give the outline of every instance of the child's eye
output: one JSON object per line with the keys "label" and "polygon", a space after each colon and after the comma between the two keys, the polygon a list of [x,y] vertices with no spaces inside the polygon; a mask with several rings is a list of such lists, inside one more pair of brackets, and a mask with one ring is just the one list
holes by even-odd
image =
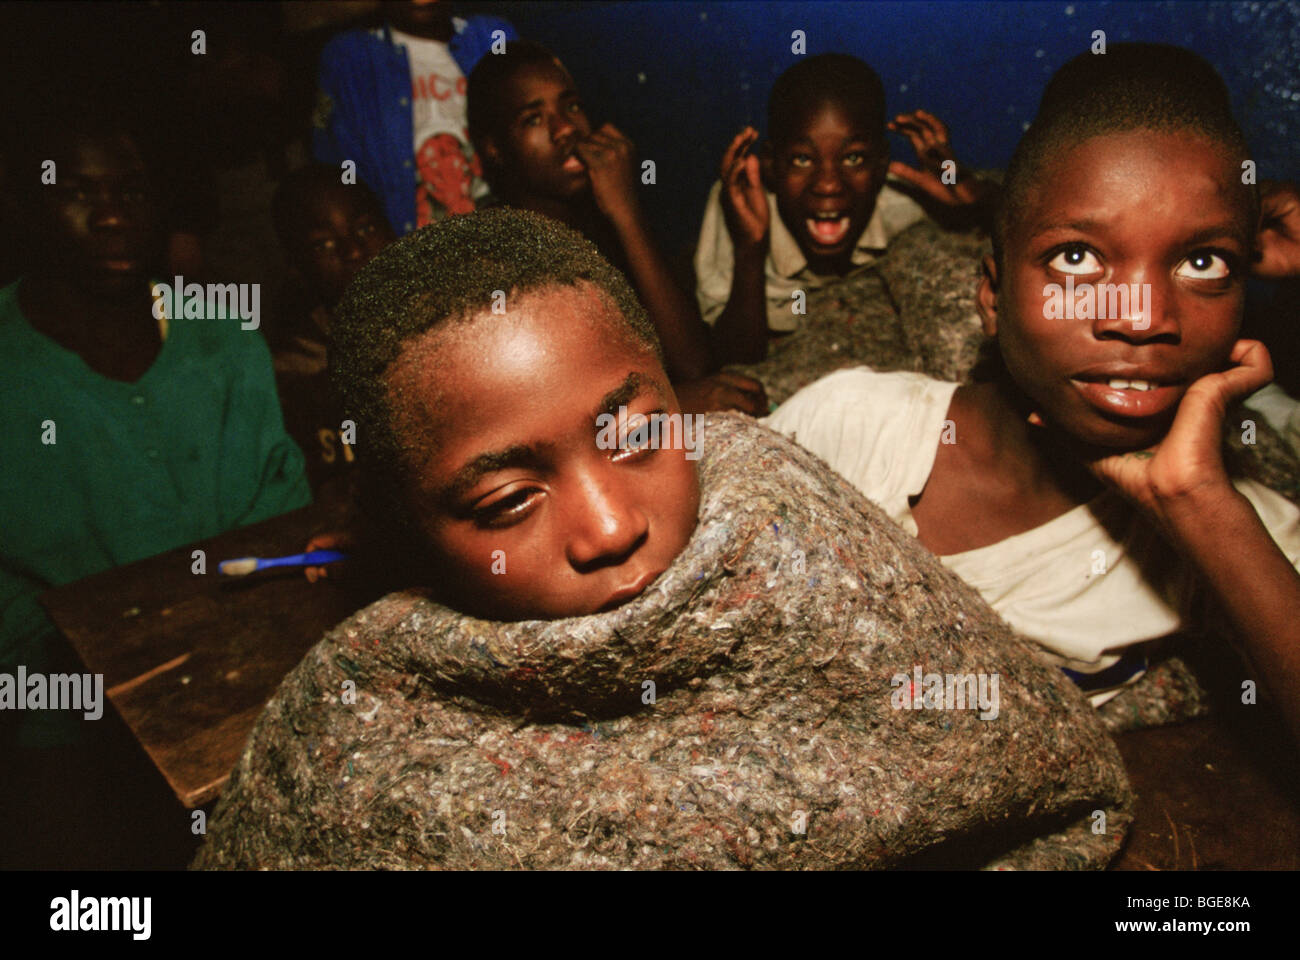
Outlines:
{"label": "child's eye", "polygon": [[845,166],[853,167],[862,166],[868,161],[865,153],[858,151],[854,151],[845,156],[843,162]]}
{"label": "child's eye", "polygon": [[334,253],[337,244],[335,240],[331,238],[329,239],[319,239],[311,242],[310,246],[313,252],[323,254]]}
{"label": "child's eye", "polygon": [[582,112],[582,107],[581,103],[577,101],[573,101],[567,105],[566,112],[573,114],[578,114]]}
{"label": "child's eye", "polygon": [[540,125],[542,118],[539,112],[523,116],[521,123],[525,126],[532,127]]}
{"label": "child's eye", "polygon": [[1177,275],[1197,279],[1226,279],[1231,273],[1231,267],[1223,257],[1209,251],[1197,251],[1185,259],[1176,271]]}
{"label": "child's eye", "polygon": [[647,417],[643,415],[634,415],[628,418],[626,433],[620,438],[619,446],[611,458],[615,462],[635,459],[649,454],[658,449],[659,421],[663,412],[656,412]]}
{"label": "child's eye", "polygon": [[628,418],[627,431],[619,439],[619,449],[614,451],[614,457],[610,458],[616,463],[620,461],[635,458],[651,448],[651,429],[650,418],[637,414]]}
{"label": "child's eye", "polygon": [[537,488],[528,487],[513,491],[498,499],[473,508],[472,515],[474,521],[479,527],[494,528],[508,527],[524,519],[532,510],[540,500],[541,492]]}
{"label": "child's eye", "polygon": [[812,166],[813,162],[813,158],[807,154],[795,154],[789,159],[792,166],[800,168],[804,168]]}
{"label": "child's eye", "polygon": [[1085,275],[1100,272],[1102,268],[1096,257],[1092,252],[1082,245],[1072,244],[1060,250],[1047,264],[1050,268],[1066,274]]}

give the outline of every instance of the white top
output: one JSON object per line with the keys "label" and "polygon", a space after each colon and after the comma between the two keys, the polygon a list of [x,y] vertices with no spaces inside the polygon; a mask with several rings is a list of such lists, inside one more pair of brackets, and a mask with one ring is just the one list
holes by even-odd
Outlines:
{"label": "white top", "polygon": [[[1060,665],[1084,673],[1097,673],[1114,665],[1128,646],[1204,626],[1203,617],[1193,620],[1198,591],[1194,568],[1171,549],[1148,522],[1116,492],[1107,490],[1088,502],[1036,528],[980,548],[938,559],[977,590],[1014,630],[1042,645]],[[879,373],[863,367],[834,372],[800,391],[763,422],[822,458],[914,536],[918,531],[908,500],[922,491],[931,473],[956,385],[909,372]],[[1233,480],[1294,566],[1300,558],[1300,510],[1282,496],[1252,480]],[[1117,688],[1091,696],[1096,705],[1118,692]]]}
{"label": "white top", "polygon": [[[807,294],[837,279],[819,276],[808,269],[807,259],[779,215],[775,194],[765,190],[768,202],[770,243],[765,265],[769,330],[784,332],[800,329],[804,316],[794,312],[793,292],[801,289]],[[695,257],[698,301],[703,319],[712,326],[723,311],[729,298],[734,267],[734,250],[720,201],[721,181],[716,181],[709,194]],[[927,216],[920,205],[888,184],[888,180],[879,195],[871,218],[859,238],[850,260],[855,268],[873,264],[896,236]]]}
{"label": "white top", "polygon": [[466,116],[467,80],[453,57],[447,44],[392,30],[392,40],[406,48],[411,72],[411,112],[413,127],[413,149],[418,227],[451,215],[474,211],[474,200],[487,192],[479,174],[479,165],[468,137]]}

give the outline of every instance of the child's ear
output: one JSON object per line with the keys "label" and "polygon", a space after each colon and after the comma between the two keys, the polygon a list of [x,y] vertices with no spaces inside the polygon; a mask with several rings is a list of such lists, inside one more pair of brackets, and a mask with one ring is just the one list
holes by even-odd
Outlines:
{"label": "child's ear", "polygon": [[875,185],[875,195],[877,198],[887,183],[889,174],[890,155],[886,153],[875,161],[872,177],[872,181]]}
{"label": "child's ear", "polygon": [[314,282],[302,269],[298,263],[290,262],[287,266],[283,294],[287,301],[298,307],[305,313],[321,305],[322,297],[319,283]]}
{"label": "child's ear", "polygon": [[983,329],[987,336],[994,337],[997,333],[997,312],[998,270],[995,258],[991,254],[983,257],[981,275],[976,296],[976,305],[981,318]]}
{"label": "child's ear", "polygon": [[286,252],[285,258],[284,291],[286,296],[290,298],[300,298],[304,296],[308,285],[306,278],[297,262],[296,250],[292,253]]}
{"label": "child's ear", "polygon": [[484,163],[496,168],[501,168],[501,152],[494,137],[484,137],[479,145],[477,150]]}

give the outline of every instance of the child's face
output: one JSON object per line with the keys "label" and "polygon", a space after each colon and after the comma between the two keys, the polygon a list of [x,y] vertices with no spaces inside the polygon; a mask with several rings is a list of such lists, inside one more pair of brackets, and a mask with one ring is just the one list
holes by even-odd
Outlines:
{"label": "child's face", "polygon": [[355,273],[396,237],[378,206],[355,187],[340,184],[318,194],[301,208],[299,221],[295,226],[294,259],[312,290],[326,306],[333,307],[339,300]]}
{"label": "child's face", "polygon": [[590,188],[590,180],[585,166],[576,153],[577,142],[591,134],[591,126],[584,112],[572,78],[557,62],[524,66],[510,79],[503,94],[501,124],[487,146],[490,158],[499,165],[525,195],[564,199],[571,198]]}
{"label": "child's face", "polygon": [[[979,295],[986,331],[996,335],[1009,373],[1044,418],[1081,442],[1108,448],[1137,448],[1151,445],[1166,433],[1185,390],[1200,377],[1225,367],[1241,323],[1247,267],[1254,237],[1247,188],[1241,182],[1240,167],[1213,143],[1192,133],[1140,130],[1093,137],[1047,161],[1003,243],[1002,277],[985,276]],[[1098,319],[1060,317],[1050,304],[1055,289],[1064,290],[1072,275],[1078,300],[1082,285],[1138,284],[1126,314],[1117,287],[1095,286]]]}
{"label": "child's face", "polygon": [[780,216],[816,272],[843,272],[849,265],[854,248],[872,216],[878,194],[884,184],[889,158],[882,130],[870,128],[863,112],[832,101],[814,104],[792,123],[786,138],[772,144],[766,177],[776,197]]}
{"label": "child's face", "polygon": [[446,4],[432,0],[386,0],[382,5],[383,13],[396,29],[421,37],[447,42],[454,33],[450,11],[446,8]]}
{"label": "child's face", "polygon": [[453,608],[491,620],[548,619],[595,613],[625,602],[644,590],[684,548],[696,524],[699,492],[695,464],[679,449],[606,450],[597,447],[597,415],[627,406],[629,415],[680,411],[659,360],[622,332],[615,309],[590,288],[550,287],[515,299],[504,316],[483,315],[469,322],[434,330],[408,344],[385,376],[396,410],[397,428],[409,443],[418,481],[410,499],[437,560],[442,599]]}
{"label": "child's face", "polygon": [[141,288],[159,263],[161,230],[149,178],[139,150],[127,135],[105,138],[82,138],[57,161],[57,183],[40,187],[36,202],[33,242],[43,260],[42,269],[70,277],[87,290],[111,299]]}

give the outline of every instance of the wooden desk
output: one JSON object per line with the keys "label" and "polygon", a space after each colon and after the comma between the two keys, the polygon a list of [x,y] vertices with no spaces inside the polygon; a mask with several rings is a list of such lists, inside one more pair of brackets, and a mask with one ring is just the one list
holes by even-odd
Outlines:
{"label": "wooden desk", "polygon": [[1300,763],[1280,717],[1261,706],[1239,706],[1222,709],[1218,714],[1179,725],[1123,733],[1116,738],[1137,797],[1136,817],[1127,842],[1113,870],[1295,870],[1300,868]]}
{"label": "wooden desk", "polygon": [[[327,580],[309,585],[299,568],[258,572],[244,578],[223,577],[218,571],[219,561],[247,556],[270,557],[299,553],[309,537],[339,522],[339,509],[316,505],[48,591],[41,600],[90,673],[102,673],[107,696],[186,808],[200,807],[214,799],[239,756],[258,715],[285,676],[326,631],[362,605],[355,593]],[[193,574],[192,550],[206,550],[206,575]]]}

